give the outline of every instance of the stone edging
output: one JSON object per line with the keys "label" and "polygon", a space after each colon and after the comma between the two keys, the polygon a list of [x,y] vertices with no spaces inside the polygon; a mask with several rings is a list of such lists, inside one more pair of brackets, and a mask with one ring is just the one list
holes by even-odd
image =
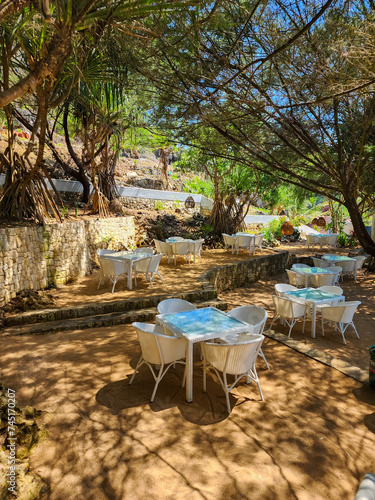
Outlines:
{"label": "stone edging", "polygon": [[330,355],[321,350],[315,348],[307,345],[303,342],[293,339],[292,339],[285,335],[271,330],[267,330],[262,333],[268,337],[281,343],[325,365],[335,369],[343,374],[356,380],[362,383],[368,383],[369,376],[367,371],[360,368],[338,358]]}

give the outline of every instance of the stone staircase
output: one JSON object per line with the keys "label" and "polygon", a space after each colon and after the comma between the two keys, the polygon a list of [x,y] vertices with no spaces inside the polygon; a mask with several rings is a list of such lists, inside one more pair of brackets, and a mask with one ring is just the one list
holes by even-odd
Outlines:
{"label": "stone staircase", "polygon": [[[120,300],[102,303],[92,303],[55,309],[51,308],[42,310],[30,311],[7,318],[5,327],[0,332],[0,337],[34,334],[42,334],[91,328],[104,327],[122,324],[128,324],[136,321],[153,322],[157,313],[157,304],[167,298],[171,298],[170,294],[139,299],[125,300]],[[215,307],[221,310],[227,310],[227,303],[219,300],[215,290],[202,290],[175,295],[174,298],[180,298],[193,303],[198,307]]]}

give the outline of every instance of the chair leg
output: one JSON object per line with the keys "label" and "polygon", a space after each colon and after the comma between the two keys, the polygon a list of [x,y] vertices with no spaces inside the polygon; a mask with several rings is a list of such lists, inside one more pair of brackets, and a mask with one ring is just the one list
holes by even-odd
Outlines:
{"label": "chair leg", "polygon": [[270,368],[267,361],[265,356],[262,350],[263,349],[260,349],[259,354],[263,359],[266,365],[267,369],[271,369]]}
{"label": "chair leg", "polygon": [[133,382],[136,374],[138,370],[143,363],[143,357],[142,354],[138,361],[135,369],[129,382],[129,384],[130,386]]}
{"label": "chair leg", "polygon": [[356,328],[353,322],[349,323],[353,328],[355,332],[358,339],[360,338]]}

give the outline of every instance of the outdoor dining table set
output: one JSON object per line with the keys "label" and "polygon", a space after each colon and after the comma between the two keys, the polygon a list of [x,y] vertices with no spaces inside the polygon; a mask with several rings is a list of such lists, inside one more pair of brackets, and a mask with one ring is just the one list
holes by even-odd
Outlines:
{"label": "outdoor dining table set", "polygon": [[244,248],[248,250],[250,255],[254,255],[256,247],[258,247],[262,253],[262,244],[264,236],[265,235],[261,234],[256,235],[245,232],[239,232],[232,235],[229,235],[225,233],[222,234],[224,241],[225,246],[231,248],[233,254],[235,250],[238,256],[240,248]]}
{"label": "outdoor dining table set", "polygon": [[323,245],[330,246],[334,249],[337,245],[338,234],[336,233],[331,233],[329,234],[307,234],[306,237],[308,248],[310,248],[310,246],[314,247],[315,245],[319,245],[321,250]]}
{"label": "outdoor dining table set", "polygon": [[155,239],[154,240],[157,252],[162,252],[167,258],[169,263],[173,259],[175,266],[177,263],[177,259],[182,256],[186,261],[189,265],[192,260],[195,264],[197,256],[202,262],[201,254],[202,246],[204,239],[200,239],[196,240],[176,236],[167,238],[165,242]]}
{"label": "outdoor dining table set", "polygon": [[[206,371],[213,369],[219,379],[226,396],[228,414],[231,410],[229,394],[238,381],[244,377],[247,384],[253,381],[257,384],[261,399],[263,398],[255,364],[258,354],[270,369],[261,348],[264,338],[262,334],[267,318],[267,312],[264,308],[253,305],[240,306],[226,313],[214,307],[197,308],[194,304],[182,299],[170,298],[160,302],[157,307],[156,324],[135,322],[133,326],[136,330],[142,353],[134,372],[129,381],[130,386],[142,364],[147,364],[153,373],[155,384],[151,398],[153,402],[159,383],[170,367],[178,363],[185,365],[185,370],[182,386],[186,385],[186,400],[190,403],[193,399],[193,350],[194,344],[200,343],[200,358],[203,362],[203,391],[207,392]],[[233,376],[228,387],[227,374]]]}
{"label": "outdoor dining table set", "polygon": [[163,281],[158,269],[159,264],[163,254],[161,253],[154,255],[153,249],[145,247],[144,249],[140,248],[132,251],[99,250],[97,253],[100,266],[100,276],[98,289],[106,276],[113,285],[112,294],[116,284],[121,277],[126,277],[127,281],[127,289],[132,290],[133,271],[136,285],[137,285],[137,274],[141,273],[145,275],[146,280],[153,286],[154,275],[157,275]]}

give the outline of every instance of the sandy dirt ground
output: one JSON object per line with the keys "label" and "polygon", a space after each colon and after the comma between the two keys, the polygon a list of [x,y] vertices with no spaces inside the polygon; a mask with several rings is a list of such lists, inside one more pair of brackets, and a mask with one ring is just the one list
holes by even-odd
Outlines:
{"label": "sandy dirt ground", "polygon": [[[49,492],[43,496],[52,500],[157,499],[258,499],[303,500],[352,499],[365,473],[375,471],[375,390],[348,377],[271,339],[266,339],[263,348],[272,369],[268,371],[261,359],[256,363],[265,401],[261,402],[256,385],[241,383],[231,392],[232,412],[228,417],[224,394],[214,374],[209,374],[207,394],[202,392],[202,367],[197,351],[194,369],[194,399],[192,403],[185,402],[185,391],[181,386],[183,368],[179,366],[169,371],[159,386],[154,403],[149,403],[154,381],[148,367],[143,367],[131,387],[128,383],[140,354],[137,338],[131,324],[114,327],[34,336],[0,338],[0,378],[15,391],[19,405],[31,405],[44,411],[41,421],[48,433],[31,458],[30,467],[48,484]],[[363,304],[355,319],[361,338],[359,342],[349,331],[347,347],[343,345],[341,337],[333,331],[322,340],[318,327],[316,340],[309,338],[309,324],[304,337],[296,326],[292,335],[360,363],[370,341],[375,345],[373,295],[374,275],[369,274],[356,283],[344,280],[344,292],[348,299],[360,298]],[[106,287],[96,291],[96,274],[56,291],[56,300],[60,306],[91,300],[113,300],[136,293],[119,289],[113,296]],[[274,284],[284,277],[277,277],[221,294],[231,307],[248,303],[264,305],[272,318],[270,296]],[[205,252],[202,264],[170,268],[179,275],[178,288],[185,289],[210,263]],[[172,285],[166,268],[161,267],[167,293]],[[150,294],[150,285],[141,285],[136,292]],[[231,254],[222,252],[222,260],[232,260]],[[286,333],[278,324],[274,329]],[[220,262],[218,254],[213,261]]]}

